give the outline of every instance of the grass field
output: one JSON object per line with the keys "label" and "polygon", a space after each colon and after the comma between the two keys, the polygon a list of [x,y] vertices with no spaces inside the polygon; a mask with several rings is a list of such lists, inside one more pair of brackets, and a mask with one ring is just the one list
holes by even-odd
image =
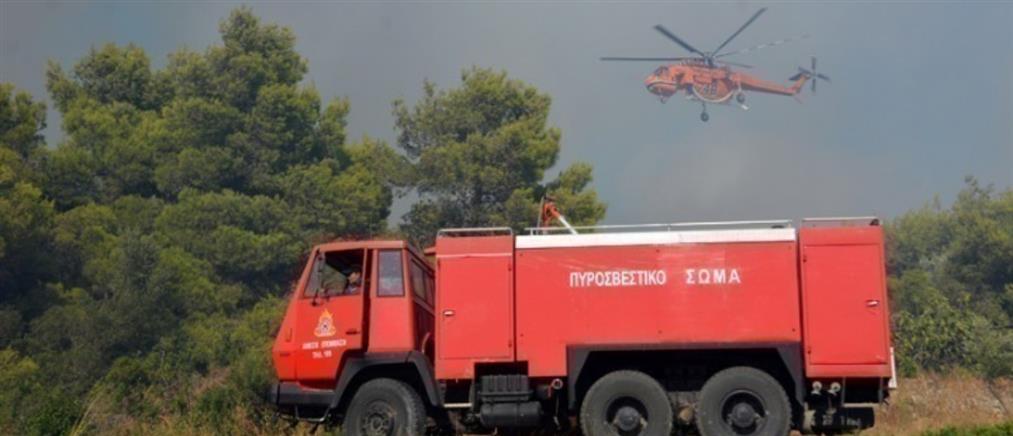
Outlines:
{"label": "grass field", "polygon": [[[912,378],[901,378],[898,388],[887,405],[881,406],[877,413],[877,423],[874,428],[857,433],[862,436],[1013,436],[1013,379],[1003,379],[988,381],[963,373],[943,374],[927,374]],[[297,436],[341,435],[340,429],[319,427],[303,424],[291,427],[282,423],[267,427],[258,426],[240,417],[236,432],[253,435],[286,434]],[[176,419],[168,418],[153,427],[149,425],[131,425],[126,422],[116,434],[135,434],[143,428],[145,434],[188,434],[192,435],[215,434],[205,429]],[[236,410],[237,415],[244,415],[241,410]],[[575,432],[567,436],[579,434]],[[543,436],[548,433],[538,433]]]}
{"label": "grass field", "polygon": [[1002,424],[959,428],[955,427],[949,427],[939,430],[934,430],[923,433],[923,436],[1006,436],[1013,435],[1013,421],[1008,421]]}

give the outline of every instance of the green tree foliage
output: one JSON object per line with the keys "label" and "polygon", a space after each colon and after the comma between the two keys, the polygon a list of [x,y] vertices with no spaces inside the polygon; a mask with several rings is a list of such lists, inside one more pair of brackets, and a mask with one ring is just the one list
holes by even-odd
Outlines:
{"label": "green tree foliage", "polygon": [[1007,376],[1013,374],[1013,271],[1013,189],[997,192],[991,187],[985,187],[973,178],[967,178],[965,186],[950,209],[943,209],[938,201],[900,216],[887,226],[891,300],[894,313],[894,338],[902,369],[909,373],[921,368],[936,370],[962,366],[993,376]]}
{"label": "green tree foliage", "polygon": [[12,348],[0,349],[0,432],[7,434],[17,434],[19,429],[24,427],[22,420],[25,407],[23,399],[38,389],[39,379],[38,380],[39,366],[31,358],[22,356]]}
{"label": "green tree foliage", "polygon": [[423,98],[412,107],[399,100],[394,105],[399,146],[413,159],[414,171],[413,185],[421,198],[406,215],[403,229],[414,241],[431,242],[440,227],[510,226],[518,230],[536,224],[539,200],[546,194],[554,195],[561,209],[574,225],[592,224],[604,217],[605,208],[589,185],[591,181],[591,165],[579,163],[563,170],[556,179],[544,183],[546,171],[555,165],[559,154],[561,133],[547,124],[551,98],[529,85],[508,78],[505,72],[471,68],[463,72],[461,87],[440,91],[430,82],[425,82]]}
{"label": "green tree foliage", "polygon": [[0,347],[9,344],[18,335],[22,314],[14,306],[33,312],[39,309],[31,301],[30,290],[40,286],[46,275],[52,271],[53,263],[46,252],[52,241],[53,203],[45,198],[39,186],[37,171],[43,150],[43,141],[39,132],[45,127],[45,106],[32,100],[26,92],[16,92],[10,84],[0,84]]}
{"label": "green tree foliage", "polygon": [[0,372],[0,433],[52,433],[80,430],[104,431],[127,419],[150,423],[170,415],[212,432],[228,431],[234,423],[262,419],[254,407],[270,378],[268,346],[284,305],[282,299],[310,243],[340,236],[368,237],[385,231],[398,173],[405,173],[407,161],[383,142],[369,139],[346,144],[347,101],[339,98],[324,104],[314,88],[300,84],[307,69],[290,30],[262,22],[247,8],[238,8],[220,24],[222,43],[201,52],[182,50],[171,55],[164,69],[155,69],[141,47],[108,44],[92,49],[69,69],[52,62],[45,74],[50,95],[63,117],[64,142],[50,149],[43,147],[44,106],[9,85],[0,85]]}
{"label": "green tree foliage", "polygon": [[5,148],[15,153],[22,159],[27,159],[35,153],[43,144],[43,138],[40,132],[45,126],[45,114],[46,108],[43,103],[32,101],[31,96],[24,92],[15,93],[13,85],[7,84],[0,84],[0,143]]}

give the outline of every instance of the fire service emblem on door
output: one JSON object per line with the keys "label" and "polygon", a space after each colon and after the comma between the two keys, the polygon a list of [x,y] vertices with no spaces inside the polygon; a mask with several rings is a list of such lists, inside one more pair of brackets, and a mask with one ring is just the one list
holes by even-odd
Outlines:
{"label": "fire service emblem on door", "polygon": [[318,323],[314,331],[315,336],[320,337],[327,337],[332,336],[336,333],[336,329],[333,323],[333,318],[331,313],[325,309],[321,314],[319,318]]}

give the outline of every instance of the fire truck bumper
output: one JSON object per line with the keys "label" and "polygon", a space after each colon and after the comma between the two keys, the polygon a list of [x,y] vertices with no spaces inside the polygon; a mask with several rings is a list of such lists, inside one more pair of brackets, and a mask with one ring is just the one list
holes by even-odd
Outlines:
{"label": "fire truck bumper", "polygon": [[305,388],[296,383],[290,382],[280,382],[272,385],[268,393],[268,401],[276,406],[284,407],[287,406],[302,406],[329,407],[333,402],[335,395],[333,390]]}

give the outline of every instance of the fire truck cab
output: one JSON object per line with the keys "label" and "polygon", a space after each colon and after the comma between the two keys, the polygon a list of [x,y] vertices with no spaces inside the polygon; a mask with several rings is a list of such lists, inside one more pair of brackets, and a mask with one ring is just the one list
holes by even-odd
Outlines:
{"label": "fire truck cab", "polygon": [[530,428],[580,429],[588,435],[669,435],[675,427],[696,427],[702,435],[784,435],[791,429],[822,432],[869,427],[873,422],[873,406],[888,396],[894,374],[886,295],[882,229],[875,218],[804,220],[798,230],[788,221],[728,222],[556,229],[537,228],[520,237],[505,228],[443,230],[433,250],[423,253],[402,241],[331,242],[314,248],[292,295],[272,350],[278,382],[270,389],[270,402],[299,419],[339,422],[350,435],[415,435],[437,426],[463,433]]}

